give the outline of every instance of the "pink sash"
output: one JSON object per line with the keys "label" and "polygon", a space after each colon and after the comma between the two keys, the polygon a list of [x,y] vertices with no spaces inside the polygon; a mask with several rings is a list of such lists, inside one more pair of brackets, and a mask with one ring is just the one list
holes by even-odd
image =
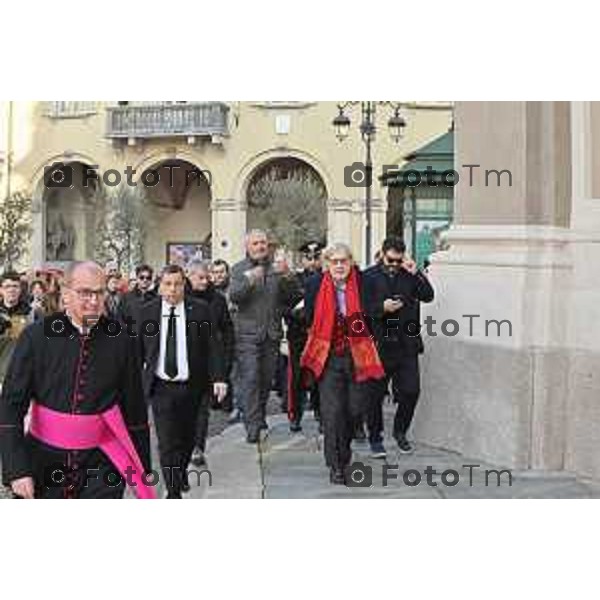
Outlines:
{"label": "pink sash", "polygon": [[82,450],[98,447],[105,453],[122,476],[127,482],[126,469],[130,467],[130,481],[134,484],[131,489],[139,499],[153,499],[157,497],[154,488],[145,484],[143,478],[144,468],[131,439],[119,407],[115,405],[104,413],[87,415],[65,413],[52,410],[33,401],[31,408],[31,418],[28,432],[38,439],[50,445],[67,450]]}

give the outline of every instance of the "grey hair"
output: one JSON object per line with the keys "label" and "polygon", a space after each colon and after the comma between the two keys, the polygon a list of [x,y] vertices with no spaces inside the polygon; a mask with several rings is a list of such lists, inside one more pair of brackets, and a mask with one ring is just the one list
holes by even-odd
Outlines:
{"label": "grey hair", "polygon": [[93,261],[71,261],[66,267],[63,274],[63,283],[65,287],[69,287],[71,284],[76,272],[80,270],[96,270],[104,276],[105,274],[104,269],[97,263]]}
{"label": "grey hair", "polygon": [[323,257],[325,261],[330,261],[333,254],[343,253],[352,261],[354,260],[352,251],[349,245],[341,242],[335,242],[328,246],[323,253]]}
{"label": "grey hair", "polygon": [[255,228],[248,231],[245,236],[245,243],[247,244],[251,237],[258,236],[263,236],[267,238],[268,240],[268,235],[266,231],[258,228]]}
{"label": "grey hair", "polygon": [[208,273],[210,272],[211,262],[208,260],[201,260],[195,259],[197,260],[192,260],[189,264],[187,268],[187,272],[189,273],[198,271],[202,271]]}

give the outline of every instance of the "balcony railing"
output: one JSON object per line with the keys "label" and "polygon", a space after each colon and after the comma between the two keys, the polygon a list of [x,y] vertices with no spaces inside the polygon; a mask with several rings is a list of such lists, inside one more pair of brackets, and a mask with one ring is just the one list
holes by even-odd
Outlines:
{"label": "balcony railing", "polygon": [[191,137],[202,136],[219,137],[228,135],[227,119],[229,108],[225,103],[217,102],[190,103],[171,104],[126,105],[107,108],[107,130],[106,137],[111,138],[148,138],[182,136]]}
{"label": "balcony railing", "polygon": [[96,113],[96,101],[45,101],[45,112],[46,116],[54,118],[77,118],[90,116]]}

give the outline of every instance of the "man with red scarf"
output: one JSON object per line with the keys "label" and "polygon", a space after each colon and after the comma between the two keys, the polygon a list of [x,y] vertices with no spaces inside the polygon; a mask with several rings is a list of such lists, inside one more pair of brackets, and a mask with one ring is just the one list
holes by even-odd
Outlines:
{"label": "man with red scarf", "polygon": [[327,272],[312,277],[306,284],[305,302],[307,321],[310,325],[308,338],[301,360],[301,365],[318,383],[321,402],[321,415],[324,437],[324,450],[326,463],[330,470],[330,481],[335,484],[346,483],[345,470],[351,461],[351,443],[353,435],[353,424],[358,416],[365,412],[366,395],[366,382],[383,378],[385,373],[365,320],[361,298],[359,270],[354,266],[352,254],[348,246],[339,243],[331,246],[325,253]]}

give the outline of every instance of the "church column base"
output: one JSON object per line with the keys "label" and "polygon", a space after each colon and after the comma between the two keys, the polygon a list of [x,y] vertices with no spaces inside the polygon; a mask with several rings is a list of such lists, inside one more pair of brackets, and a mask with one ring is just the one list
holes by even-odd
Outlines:
{"label": "church column base", "polygon": [[[509,467],[559,470],[565,468],[568,429],[567,406],[570,354],[567,316],[573,265],[571,252],[572,232],[565,228],[529,226],[455,226],[449,233],[450,250],[433,255],[432,282],[436,290],[436,301],[430,305],[423,305],[422,319],[431,316],[437,323],[431,326],[437,337],[425,336],[425,354],[422,358],[422,394],[415,420],[415,435],[418,440],[460,452],[466,457]],[[446,326],[449,335],[442,335],[442,321],[455,320],[460,327]]]}

